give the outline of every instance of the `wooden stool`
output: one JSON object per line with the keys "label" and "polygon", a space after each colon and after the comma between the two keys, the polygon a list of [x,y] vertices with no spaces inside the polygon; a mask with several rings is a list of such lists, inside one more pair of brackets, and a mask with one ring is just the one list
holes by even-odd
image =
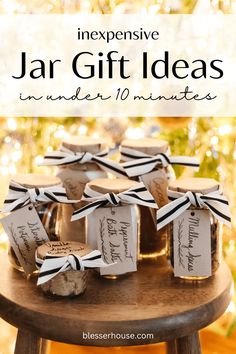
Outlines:
{"label": "wooden stool", "polygon": [[[167,354],[201,354],[198,330],[210,324],[223,314],[231,299],[232,280],[230,271],[224,262],[214,277],[203,281],[193,282],[174,278],[164,259],[152,263],[140,264],[138,272],[115,281],[100,278],[97,274],[91,274],[85,295],[75,298],[47,298],[36,286],[36,279],[26,280],[22,274],[12,269],[8,262],[6,255],[1,255],[0,260],[1,277],[0,288],[0,314],[4,320],[18,328],[18,332],[15,350],[15,354],[37,354],[42,353],[41,338],[67,343],[92,346],[126,346],[139,345],[162,342],[167,342]],[[85,339],[89,332],[90,338]]]}

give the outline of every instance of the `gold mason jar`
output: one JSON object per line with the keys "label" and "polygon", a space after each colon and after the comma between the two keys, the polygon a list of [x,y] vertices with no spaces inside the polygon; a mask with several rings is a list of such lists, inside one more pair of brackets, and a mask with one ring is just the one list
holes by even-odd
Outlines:
{"label": "gold mason jar", "polygon": [[[83,164],[77,163],[73,163],[58,167],[58,171],[57,175],[61,180],[67,192],[68,198],[76,200],[81,199],[85,186],[88,182],[98,178],[106,178],[108,174],[95,163],[88,162]],[[74,210],[81,208],[84,204],[83,201],[72,205],[64,204],[61,209],[62,215],[61,236],[61,240],[66,241],[72,241],[85,242],[85,220],[83,219],[71,223],[71,217]],[[107,149],[107,144],[105,140],[101,139],[96,139],[84,137],[71,137],[70,139],[62,142],[62,146],[76,153],[84,153],[88,152],[92,154],[97,154]]]}
{"label": "gold mason jar", "polygon": [[[156,230],[156,211],[155,211],[143,206],[139,206],[140,214],[140,259],[154,259],[165,254],[166,246],[166,228],[159,231]],[[154,171],[162,171],[163,176],[157,178],[154,176],[146,183],[143,181],[146,187],[153,196],[159,208],[167,204],[168,200],[166,191],[167,189],[167,184],[169,180],[175,179],[175,174],[172,166],[162,167],[163,166],[154,168]],[[150,155],[154,156],[161,153],[167,153],[169,149],[168,141],[149,138],[135,140],[129,139],[122,141],[121,147],[132,149]],[[121,162],[130,161],[131,157],[121,155]],[[139,180],[141,176],[132,178],[132,179]]]}
{"label": "gold mason jar", "polygon": [[[194,240],[197,237],[201,237],[202,244],[201,248],[210,248],[208,261],[206,257],[202,257],[201,262],[207,261],[208,264],[210,263],[211,273],[210,275],[197,275],[193,276],[189,275],[179,275],[180,279],[197,280],[205,279],[214,274],[220,265],[222,257],[222,223],[206,208],[198,207],[191,205],[187,210],[191,218],[188,225],[188,229],[181,226],[182,230],[175,237],[179,238],[174,241],[174,222],[171,222],[168,226],[167,249],[167,257],[172,268],[175,269],[175,252],[177,252],[181,255],[181,248],[186,250],[187,248],[191,258],[188,258],[188,255],[182,253],[182,257],[187,257],[189,262],[193,262],[195,257],[200,257],[199,249],[194,249]],[[168,191],[171,191],[183,193],[191,192],[198,193],[205,195],[215,192],[219,192],[219,195],[223,195],[220,191],[220,185],[215,179],[201,178],[185,178],[173,181],[169,183]],[[196,227],[198,226],[195,219],[198,211],[205,212],[202,216],[206,220],[201,226],[201,214],[198,214],[197,223],[199,218],[200,220],[199,232]],[[181,214],[179,221],[179,226],[185,218]],[[210,240],[207,239],[208,232],[210,235]],[[203,225],[207,225],[205,229]]]}
{"label": "gold mason jar", "polygon": [[[120,274],[115,274],[117,269],[113,268],[115,271],[101,276],[108,279],[118,279],[131,271],[124,268],[120,271],[120,265],[122,261],[119,257],[121,251],[126,255],[126,251],[122,248],[135,241],[133,249],[133,254],[131,254],[131,246],[127,251],[127,258],[132,257],[135,261],[135,266],[137,266],[139,251],[140,218],[137,205],[122,203],[116,206],[110,205],[100,208],[86,217],[86,241],[92,248],[99,249],[102,254],[103,258],[106,263],[110,263],[117,262]],[[89,182],[88,185],[91,189],[102,194],[112,193],[117,194],[124,192],[138,184],[136,181],[125,179],[120,179],[99,179]],[[106,250],[106,241],[103,240],[102,233],[109,238],[109,246]],[[99,232],[100,240],[99,245],[97,242],[97,232]],[[122,229],[122,225],[127,226]],[[94,222],[96,218],[97,223]],[[106,253],[108,258],[106,260]],[[95,227],[97,231],[95,233]]]}

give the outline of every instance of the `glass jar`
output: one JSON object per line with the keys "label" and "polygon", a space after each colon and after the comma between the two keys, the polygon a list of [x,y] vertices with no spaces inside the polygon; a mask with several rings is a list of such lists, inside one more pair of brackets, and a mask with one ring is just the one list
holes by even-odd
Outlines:
{"label": "glass jar", "polygon": [[[208,210],[207,214],[208,220],[210,227],[209,234],[210,232],[210,250],[209,254],[210,260],[211,275],[206,276],[204,275],[195,276],[187,275],[176,275],[182,279],[193,280],[200,280],[205,279],[214,274],[218,268],[221,262],[222,258],[222,224],[209,210],[209,209],[197,207],[192,205],[186,210],[190,211],[190,215],[195,218],[196,212],[201,211],[206,211]],[[174,191],[182,193],[185,193],[189,191],[203,194],[203,195],[218,191],[220,191],[220,186],[218,182],[213,179],[201,178],[185,178],[178,180],[174,181],[169,184],[168,191]],[[168,261],[175,271],[174,252],[178,251],[174,249],[174,222],[172,222],[168,225],[167,242],[167,250],[166,250]],[[208,241],[206,236],[208,230],[200,228],[200,230],[205,233],[202,247],[208,247],[207,244]],[[195,252],[192,246],[191,253]],[[183,239],[185,238],[185,234],[183,234]],[[186,244],[184,246],[186,249]]]}
{"label": "glass jar", "polygon": [[[56,241],[60,239],[61,220],[60,213],[61,204],[54,202],[44,202],[42,203],[38,203],[34,205],[36,210],[43,225],[45,229],[50,241]],[[49,176],[34,174],[16,174],[12,179],[12,181],[21,185],[26,188],[42,188],[56,186],[61,185],[61,182],[59,178],[53,176]],[[8,253],[10,262],[13,267],[18,270],[23,271],[23,270],[12,247],[9,247]]]}
{"label": "glass jar", "polygon": [[[140,258],[143,259],[149,258],[150,259],[154,259],[165,254],[166,246],[167,228],[157,231],[155,221],[156,211],[155,211],[143,206],[139,206],[140,214]],[[168,203],[168,200],[166,190],[168,181],[175,179],[175,174],[172,166],[166,167],[157,167],[150,173],[150,177],[153,176],[152,180],[147,182],[143,180],[146,187],[152,194],[158,206],[161,207]],[[145,138],[136,140],[128,139],[121,142],[121,162],[130,161],[132,158],[122,153],[122,148],[127,148],[135,150],[145,154],[154,156],[161,153],[167,153],[169,149],[168,141],[163,140],[159,140],[151,138]],[[163,172],[163,180],[161,184],[165,183],[165,188],[159,188],[160,184],[160,179],[154,176],[153,172],[158,170]],[[133,177],[134,180],[140,180],[141,176]]]}
{"label": "glass jar", "polygon": [[[103,269],[103,273],[100,273],[102,277],[109,279],[117,279],[122,276],[136,270],[139,252],[140,218],[139,211],[136,205],[123,203],[116,206],[110,205],[97,209],[86,217],[86,242],[93,248],[98,249],[102,253],[103,259],[106,263],[117,263],[117,267],[114,265],[111,272],[108,267]],[[88,185],[91,189],[102,194],[112,193],[117,194],[121,193],[135,186],[137,182],[126,179],[120,179],[99,179],[89,182]],[[122,250],[126,244],[126,251]]]}
{"label": "glass jar", "polygon": [[[51,279],[44,283],[40,285],[41,289],[46,295],[58,297],[72,297],[76,296],[81,295],[85,292],[87,284],[87,275],[89,270],[82,271],[70,269],[59,273]],[[36,263],[40,261],[41,266],[47,255],[53,256],[54,258],[59,257],[67,257],[71,255],[82,257],[88,254],[93,251],[86,245],[81,243],[75,242],[61,242],[63,241],[55,242],[49,242],[45,243],[36,249]]]}
{"label": "glass jar", "polygon": [[[58,171],[57,175],[62,182],[70,199],[79,200],[83,194],[85,186],[88,182],[98,178],[106,178],[108,174],[95,163],[88,163],[73,163],[58,167]],[[61,240],[66,241],[72,241],[85,242],[85,220],[83,219],[71,223],[71,217],[74,210],[81,208],[84,204],[83,201],[72,205],[64,204],[61,209],[62,216],[61,235]],[[96,139],[85,137],[71,137],[70,139],[62,142],[62,148],[66,148],[75,153],[83,153],[88,152],[92,154],[97,154],[107,149],[107,144],[105,140],[101,139]]]}

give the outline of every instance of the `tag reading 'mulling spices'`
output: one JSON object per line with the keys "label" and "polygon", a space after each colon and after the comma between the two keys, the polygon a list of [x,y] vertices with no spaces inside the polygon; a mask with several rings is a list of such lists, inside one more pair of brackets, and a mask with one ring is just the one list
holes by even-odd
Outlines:
{"label": "tag reading 'mulling spices'", "polygon": [[117,275],[138,270],[137,269],[137,229],[136,210],[134,205],[129,205],[127,206],[122,206],[102,208],[97,209],[87,217],[87,234],[88,238],[87,241],[94,249],[98,248],[102,254],[103,260],[107,263],[116,263],[108,267],[100,269],[100,275],[107,275],[112,274]]}
{"label": "tag reading 'mulling spices'", "polygon": [[211,267],[211,242],[210,215],[208,210],[187,210],[174,220],[173,225],[174,251],[174,276],[197,276],[201,277],[210,276],[212,272]]}
{"label": "tag reading 'mulling spices'", "polygon": [[33,205],[30,204],[18,210],[13,212],[1,220],[4,229],[8,237],[10,244],[14,251],[17,257],[20,264],[23,268],[26,274],[30,274],[36,270],[35,261],[35,252],[36,248],[45,242],[49,240],[48,236],[38,215]]}

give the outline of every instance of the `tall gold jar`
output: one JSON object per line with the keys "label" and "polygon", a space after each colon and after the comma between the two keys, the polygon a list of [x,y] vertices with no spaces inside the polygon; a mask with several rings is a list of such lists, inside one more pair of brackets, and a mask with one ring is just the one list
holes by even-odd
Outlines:
{"label": "tall gold jar", "polygon": [[[166,248],[166,228],[159,231],[156,230],[156,211],[155,211],[143,206],[139,206],[140,214],[140,259],[154,259],[165,254]],[[167,167],[156,167],[155,170],[150,173],[150,179],[146,184],[144,179],[143,181],[146,187],[153,196],[159,208],[168,203],[167,193],[166,193],[168,182],[176,177],[172,166]],[[167,153],[169,149],[168,141],[149,138],[135,140],[129,139],[122,141],[121,146],[121,152],[123,147],[139,151],[145,154],[154,156],[161,153]],[[121,162],[130,161],[131,157],[121,154]],[[155,177],[154,172],[158,170],[162,172],[162,176]],[[142,179],[142,176],[131,178],[137,180]]]}
{"label": "tall gold jar", "polygon": [[[58,171],[57,175],[61,180],[67,192],[68,198],[76,200],[81,199],[86,184],[91,181],[97,178],[106,178],[108,174],[95,163],[88,162],[83,164],[77,163],[73,163],[58,167]],[[84,243],[85,241],[85,220],[83,219],[71,223],[71,217],[74,210],[81,208],[85,203],[81,202],[72,205],[64,204],[61,209],[62,215],[61,238],[64,241],[76,241]],[[96,139],[84,137],[71,137],[70,139],[62,142],[62,147],[66,148],[76,153],[84,153],[88,152],[92,154],[97,154],[107,149],[107,144],[105,140],[101,139]]]}
{"label": "tall gold jar", "polygon": [[[178,233],[178,246],[174,239],[174,225],[172,221],[168,226],[167,249],[167,255],[169,262],[173,269],[175,269],[175,259],[174,252],[181,254],[181,247],[189,247],[188,249],[192,257],[189,261],[194,262],[193,257],[199,257],[193,245],[195,237],[202,237],[202,248],[206,248],[210,247],[210,260],[211,274],[207,276],[203,275],[193,276],[179,275],[180,278],[191,280],[199,280],[207,278],[215,273],[221,263],[222,257],[222,223],[206,208],[202,208],[191,205],[187,210],[188,210],[193,224],[188,226],[188,238],[192,237],[190,241],[186,241],[185,235],[186,229]],[[185,193],[189,192],[200,193],[204,195],[216,192],[220,192],[220,184],[213,179],[203,178],[185,178],[170,182],[168,189],[170,191]],[[197,211],[206,212],[203,218],[208,218],[208,223],[204,223],[204,225],[208,225],[209,229],[203,228],[205,229],[200,228],[201,235],[198,235],[195,219]],[[208,242],[207,236],[208,232],[210,235],[210,239]],[[201,218],[201,214],[198,214],[198,218]],[[203,257],[202,262],[207,261]]]}

